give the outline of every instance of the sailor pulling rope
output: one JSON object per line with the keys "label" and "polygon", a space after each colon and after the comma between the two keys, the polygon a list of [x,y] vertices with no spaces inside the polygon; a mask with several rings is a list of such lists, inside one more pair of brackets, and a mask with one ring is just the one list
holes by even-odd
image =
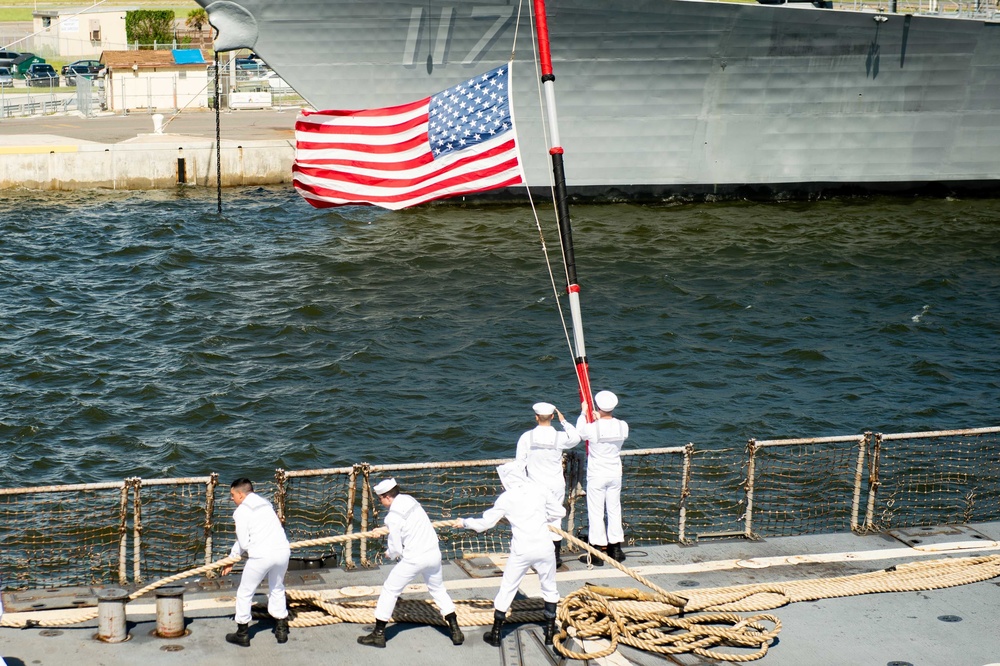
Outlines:
{"label": "sailor pulling rope", "polygon": [[[667,592],[636,572],[563,531],[560,535],[652,590],[651,594],[632,589],[586,586],[567,595],[558,606],[559,631],[554,640],[556,652],[569,658],[592,659],[613,653],[619,643],[661,654],[692,653],[718,660],[742,662],[760,659],[782,626],[776,617],[767,614],[744,618],[736,612],[756,612],[780,607],[789,603],[873,593],[933,590],[984,581],[1000,576],[1000,555],[982,556],[907,563],[869,573],[826,579],[812,579],[699,590],[681,595]],[[334,601],[319,591],[287,590],[293,627],[319,626],[346,622],[371,624],[374,620],[374,601]],[[72,610],[53,612],[44,620],[26,620],[4,615],[0,626],[15,628],[64,626],[96,619],[97,610]],[[424,600],[400,600],[393,615],[396,621],[446,625],[438,609]],[[491,600],[456,600],[456,610],[460,626],[489,626],[494,619]],[[159,580],[134,592],[127,597],[133,601],[160,587],[239,562],[240,557],[229,557]],[[289,544],[294,549],[328,545],[385,536],[389,530],[380,528],[370,531],[305,540]],[[535,622],[543,620],[540,599],[515,600],[508,622]],[[597,652],[579,653],[568,646],[569,637],[583,640],[604,638],[612,644]],[[432,522],[434,529],[456,526],[454,519]],[[756,649],[745,655],[718,650],[726,648]]]}

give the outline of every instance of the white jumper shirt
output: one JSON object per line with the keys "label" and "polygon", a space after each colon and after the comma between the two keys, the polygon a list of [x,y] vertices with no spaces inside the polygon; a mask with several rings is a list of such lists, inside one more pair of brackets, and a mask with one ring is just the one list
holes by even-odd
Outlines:
{"label": "white jumper shirt", "polygon": [[230,557],[240,556],[245,552],[250,558],[259,557],[266,557],[289,551],[289,544],[282,526],[270,502],[255,493],[249,493],[233,513],[237,540],[231,550]]}
{"label": "white jumper shirt", "polygon": [[482,532],[494,526],[505,516],[510,525],[512,533],[511,550],[512,555],[523,555],[540,552],[551,554],[554,559],[552,547],[554,534],[547,527],[550,522],[558,520],[565,516],[565,510],[545,487],[517,473],[506,473],[501,465],[501,480],[506,490],[498,498],[493,507],[487,510],[481,518],[463,518],[463,525],[478,532]]}
{"label": "white jumper shirt", "polygon": [[401,558],[405,561],[414,562],[424,562],[435,559],[440,561],[441,557],[438,537],[427,514],[415,498],[406,494],[399,494],[393,500],[385,519],[385,525],[390,530],[387,542],[386,556],[392,559]]}
{"label": "white jumper shirt", "polygon": [[585,415],[581,414],[576,425],[581,437],[589,442],[589,454],[587,462],[587,472],[588,478],[620,478],[622,473],[620,453],[625,441],[629,434],[628,423],[616,418],[599,418],[592,423],[587,423]]}
{"label": "white jumper shirt", "polygon": [[563,475],[562,452],[577,445],[581,440],[576,428],[564,420],[562,424],[565,431],[558,431],[551,425],[544,426],[540,425],[522,434],[517,444],[516,458],[526,462],[528,478],[549,488],[563,491],[565,483]]}

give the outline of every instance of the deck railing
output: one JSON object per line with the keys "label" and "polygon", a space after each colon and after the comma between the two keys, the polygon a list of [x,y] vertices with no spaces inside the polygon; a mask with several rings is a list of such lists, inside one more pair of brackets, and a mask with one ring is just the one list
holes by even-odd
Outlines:
{"label": "deck railing", "polygon": [[[718,538],[755,538],[849,531],[864,533],[902,527],[1000,520],[1000,427],[942,431],[773,440],[751,440],[742,446],[706,448],[685,446],[624,451],[622,500],[626,539],[629,546],[694,542]],[[0,570],[5,588],[29,588],[110,583],[133,586],[225,557],[233,540],[230,502],[215,473],[204,477],[169,479],[131,479],[110,483],[0,489]],[[503,491],[494,468],[508,459],[473,461],[388,465],[357,464],[338,468],[295,471],[277,470],[273,480],[259,483],[256,490],[273,501],[291,541],[369,530],[381,523],[380,506],[370,488],[375,481],[393,475],[404,491],[417,497],[433,520],[478,515]],[[482,533],[441,530],[442,553],[448,559],[507,550],[510,530],[501,528]],[[564,456],[568,531],[586,533],[585,466],[583,451],[572,450]],[[292,553],[298,560],[353,567],[378,565],[385,542],[362,539],[335,553],[322,547]]]}

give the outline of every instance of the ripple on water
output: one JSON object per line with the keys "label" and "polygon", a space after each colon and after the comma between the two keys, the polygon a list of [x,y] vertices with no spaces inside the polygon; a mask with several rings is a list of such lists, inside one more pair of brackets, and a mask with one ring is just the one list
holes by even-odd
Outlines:
{"label": "ripple on water", "polygon": [[[519,431],[531,426],[530,403],[543,399],[575,412],[575,373],[556,307],[567,307],[552,222],[542,220],[557,285],[558,306],[530,212],[517,206],[434,206],[395,213],[360,207],[317,212],[284,188],[251,188],[227,193],[224,216],[215,215],[214,192],[0,194],[0,405],[0,476],[6,485],[208,473],[271,478],[274,467],[326,467],[357,462],[414,462],[511,454]],[[772,205],[746,203],[655,206],[576,206],[572,212],[588,355],[594,387],[615,389],[637,446],[741,447],[749,439],[992,425],[1000,384],[1000,314],[999,202],[873,200]]]}

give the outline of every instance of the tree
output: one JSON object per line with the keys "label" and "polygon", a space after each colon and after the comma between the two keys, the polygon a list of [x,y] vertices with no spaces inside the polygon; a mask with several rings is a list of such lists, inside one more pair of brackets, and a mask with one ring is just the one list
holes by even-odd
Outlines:
{"label": "tree", "polygon": [[127,40],[131,43],[137,42],[149,49],[154,42],[163,43],[170,43],[174,38],[173,24],[175,13],[171,10],[136,10],[126,12],[126,30]]}
{"label": "tree", "polygon": [[201,31],[208,22],[208,16],[206,10],[202,8],[198,8],[190,11],[187,16],[185,23],[187,27],[200,31]]}

